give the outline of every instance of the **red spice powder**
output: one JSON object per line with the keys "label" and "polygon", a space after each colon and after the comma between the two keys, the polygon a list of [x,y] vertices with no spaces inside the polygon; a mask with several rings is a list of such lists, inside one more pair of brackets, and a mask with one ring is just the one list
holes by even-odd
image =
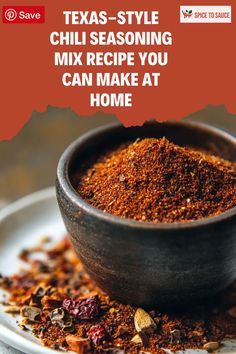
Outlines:
{"label": "red spice powder", "polygon": [[80,169],[75,178],[77,191],[86,201],[95,207],[114,215],[141,221],[160,222],[184,222],[216,215],[236,206],[236,164],[211,155],[188,148],[180,147],[170,142],[165,138],[158,139],[152,138],[142,139],[132,143],[123,145],[102,155],[93,163]]}

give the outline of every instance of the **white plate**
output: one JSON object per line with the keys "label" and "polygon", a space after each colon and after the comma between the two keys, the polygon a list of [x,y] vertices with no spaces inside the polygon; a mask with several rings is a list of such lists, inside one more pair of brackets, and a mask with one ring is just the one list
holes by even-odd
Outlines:
{"label": "white plate", "polygon": [[[54,241],[58,240],[66,233],[59,211],[56,200],[54,188],[48,188],[25,197],[6,207],[0,211],[0,274],[9,275],[17,271],[21,263],[17,257],[21,249],[32,246],[45,235],[51,236]],[[47,348],[41,345],[40,342],[29,333],[20,330],[16,323],[16,318],[9,315],[4,312],[4,307],[0,305],[0,340],[25,353],[30,354],[58,354],[58,351]],[[223,354],[232,353],[236,354],[236,341],[227,341],[220,351]],[[196,353],[208,353],[205,351],[197,351],[187,350],[185,354]],[[0,290],[0,301],[4,293]]]}
{"label": "white plate", "polygon": [[[59,240],[65,233],[65,228],[62,221],[56,201],[55,192],[54,188],[48,188],[25,197],[6,207],[0,211],[0,274],[9,275],[17,271],[21,263],[17,256],[21,249],[32,246],[45,235],[49,235],[53,240]],[[41,345],[39,341],[35,338],[30,333],[24,332],[16,325],[16,318],[9,315],[4,312],[4,307],[0,305],[0,339],[11,346],[28,354],[58,354],[58,351],[50,349]],[[0,291],[0,299],[4,293]]]}

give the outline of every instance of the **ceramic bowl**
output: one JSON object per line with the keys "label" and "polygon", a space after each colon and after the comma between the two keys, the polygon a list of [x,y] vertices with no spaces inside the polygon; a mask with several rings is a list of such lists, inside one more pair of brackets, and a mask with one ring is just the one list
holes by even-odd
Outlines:
{"label": "ceramic bowl", "polygon": [[122,302],[145,306],[164,306],[184,304],[214,295],[232,282],[236,276],[236,207],[219,215],[195,221],[157,224],[149,222],[141,222],[114,216],[97,209],[90,205],[80,197],[73,187],[73,176],[75,172],[82,163],[92,156],[103,153],[109,146],[129,140],[146,137],[165,137],[181,146],[191,146],[203,149],[232,161],[236,160],[236,138],[226,132],[206,124],[195,122],[171,122],[163,123],[149,122],[143,126],[126,128],[119,124],[113,124],[95,129],[81,136],[66,149],[59,161],[57,172],[57,198],[63,219],[75,249],[85,268],[95,282],[113,298]]}

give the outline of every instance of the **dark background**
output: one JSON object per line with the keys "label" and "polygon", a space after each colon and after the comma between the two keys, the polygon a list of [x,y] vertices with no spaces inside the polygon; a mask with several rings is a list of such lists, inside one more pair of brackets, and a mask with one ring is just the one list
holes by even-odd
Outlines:
{"label": "dark background", "polygon": [[[61,109],[53,107],[49,107],[45,113],[40,113],[34,112],[30,120],[23,128],[17,136],[10,141],[0,141],[0,207],[9,202],[34,191],[47,187],[54,184],[57,163],[60,156],[64,149],[75,139],[80,135],[92,128],[118,120],[113,116],[100,113],[90,117],[79,117],[69,109]],[[204,109],[190,115],[187,119],[203,121],[227,130],[236,136],[236,116],[229,114],[224,106],[209,106]]]}

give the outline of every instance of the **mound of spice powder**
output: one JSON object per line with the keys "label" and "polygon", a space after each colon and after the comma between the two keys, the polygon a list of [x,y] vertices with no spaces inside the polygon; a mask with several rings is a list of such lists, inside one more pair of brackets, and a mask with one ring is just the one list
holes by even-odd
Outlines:
{"label": "mound of spice powder", "polygon": [[[188,349],[205,349],[211,352],[226,345],[221,341],[236,339],[236,283],[208,303],[195,305],[181,312],[160,312],[159,308],[150,310],[124,305],[111,299],[95,285],[84,271],[80,262],[75,255],[67,238],[53,246],[42,244],[31,249],[26,250],[21,253],[21,259],[26,262],[26,267],[13,276],[8,277],[0,276],[0,286],[7,291],[9,295],[4,302],[6,312],[15,315],[21,314],[22,319],[19,325],[23,331],[31,331],[34,336],[40,339],[43,345],[56,349],[69,350],[81,354],[92,353],[129,354],[165,354],[164,349],[169,349],[173,351]],[[41,252],[43,256],[41,260],[35,256]]]}
{"label": "mound of spice powder", "polygon": [[216,215],[236,206],[236,164],[189,148],[180,147],[170,142],[165,138],[146,138],[115,149],[104,154],[88,167],[84,167],[78,172],[76,188],[79,194],[89,203],[95,207],[114,215],[141,221],[162,222],[182,222],[199,219]]}

